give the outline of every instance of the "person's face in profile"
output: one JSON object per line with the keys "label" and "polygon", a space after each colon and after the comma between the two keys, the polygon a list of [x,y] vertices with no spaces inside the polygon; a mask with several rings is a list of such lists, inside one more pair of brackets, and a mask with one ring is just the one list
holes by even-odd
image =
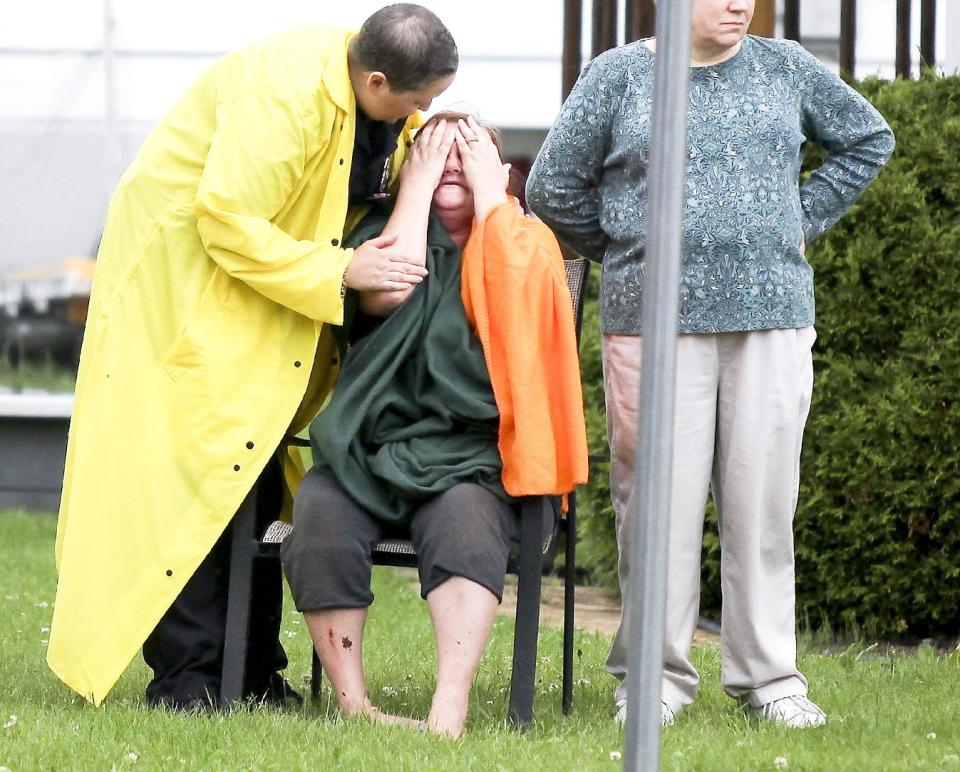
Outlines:
{"label": "person's face in profile", "polygon": [[425,111],[429,109],[433,100],[447,89],[454,80],[454,74],[429,81],[419,89],[408,91],[393,91],[385,74],[376,71],[368,73],[360,92],[356,94],[358,103],[365,113],[373,120],[394,123],[410,116],[418,110]]}

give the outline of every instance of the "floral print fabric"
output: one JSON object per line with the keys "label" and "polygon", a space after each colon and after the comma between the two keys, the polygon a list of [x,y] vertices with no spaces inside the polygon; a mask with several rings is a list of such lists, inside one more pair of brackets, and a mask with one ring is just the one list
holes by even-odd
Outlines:
{"label": "floral print fabric", "polygon": [[[835,224],[866,188],[893,152],[894,136],[879,112],[797,43],[747,36],[737,54],[718,65],[691,68],[679,332],[705,333],[806,327],[814,323],[813,270],[800,249]],[[640,334],[647,220],[647,174],[650,151],[654,53],[641,41],[606,52],[586,66],[535,161],[527,186],[527,199],[533,209],[574,251],[604,264],[601,285],[601,326],[604,333]],[[800,186],[799,177],[804,143],[809,140],[826,148],[825,162]]]}

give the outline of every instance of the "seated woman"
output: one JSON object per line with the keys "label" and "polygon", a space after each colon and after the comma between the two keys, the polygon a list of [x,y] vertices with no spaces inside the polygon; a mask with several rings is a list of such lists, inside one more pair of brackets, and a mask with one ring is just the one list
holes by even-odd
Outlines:
{"label": "seated woman", "polygon": [[381,537],[399,524],[408,528],[417,550],[422,597],[426,599],[437,641],[438,676],[426,728],[446,736],[460,736],[465,725],[470,688],[502,595],[510,543],[518,527],[517,495],[564,494],[586,479],[586,445],[571,302],[557,243],[545,225],[526,217],[506,191],[509,167],[504,165],[493,133],[471,120],[444,113],[424,126],[400,174],[400,189],[392,212],[373,212],[354,230],[349,243],[358,243],[379,233],[393,237],[402,254],[422,256],[429,275],[415,290],[364,294],[350,337],[354,339],[329,404],[310,427],[315,466],[305,477],[295,499],[293,531],[283,544],[281,558],[298,610],[303,612],[317,652],[344,713],[392,723],[418,723],[378,711],[367,696],[362,663],[362,636],[371,595],[372,550]]}

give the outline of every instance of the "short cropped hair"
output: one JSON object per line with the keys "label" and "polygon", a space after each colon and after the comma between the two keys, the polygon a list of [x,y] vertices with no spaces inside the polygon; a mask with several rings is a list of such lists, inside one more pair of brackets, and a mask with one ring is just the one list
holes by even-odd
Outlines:
{"label": "short cropped hair", "polygon": [[351,54],[364,70],[383,72],[393,92],[406,92],[419,90],[432,81],[454,74],[457,70],[459,62],[458,50],[450,32],[433,12],[421,6],[410,3],[397,3],[385,7],[374,13],[365,21],[350,47]]}

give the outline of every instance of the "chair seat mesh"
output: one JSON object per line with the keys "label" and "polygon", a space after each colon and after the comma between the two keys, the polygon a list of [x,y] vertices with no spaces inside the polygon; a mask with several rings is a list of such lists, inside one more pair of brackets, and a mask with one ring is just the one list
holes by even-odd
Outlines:
{"label": "chair seat mesh", "polygon": [[[404,539],[383,539],[375,546],[374,552],[390,554],[415,556],[416,552],[412,542]],[[292,525],[283,521],[273,521],[264,533],[260,543],[264,545],[280,545],[292,531]],[[548,554],[556,534],[554,529],[546,534],[542,547],[543,554]]]}
{"label": "chair seat mesh", "polygon": [[265,544],[281,544],[292,530],[292,524],[282,521],[274,521],[267,529],[262,537],[261,542]]}

